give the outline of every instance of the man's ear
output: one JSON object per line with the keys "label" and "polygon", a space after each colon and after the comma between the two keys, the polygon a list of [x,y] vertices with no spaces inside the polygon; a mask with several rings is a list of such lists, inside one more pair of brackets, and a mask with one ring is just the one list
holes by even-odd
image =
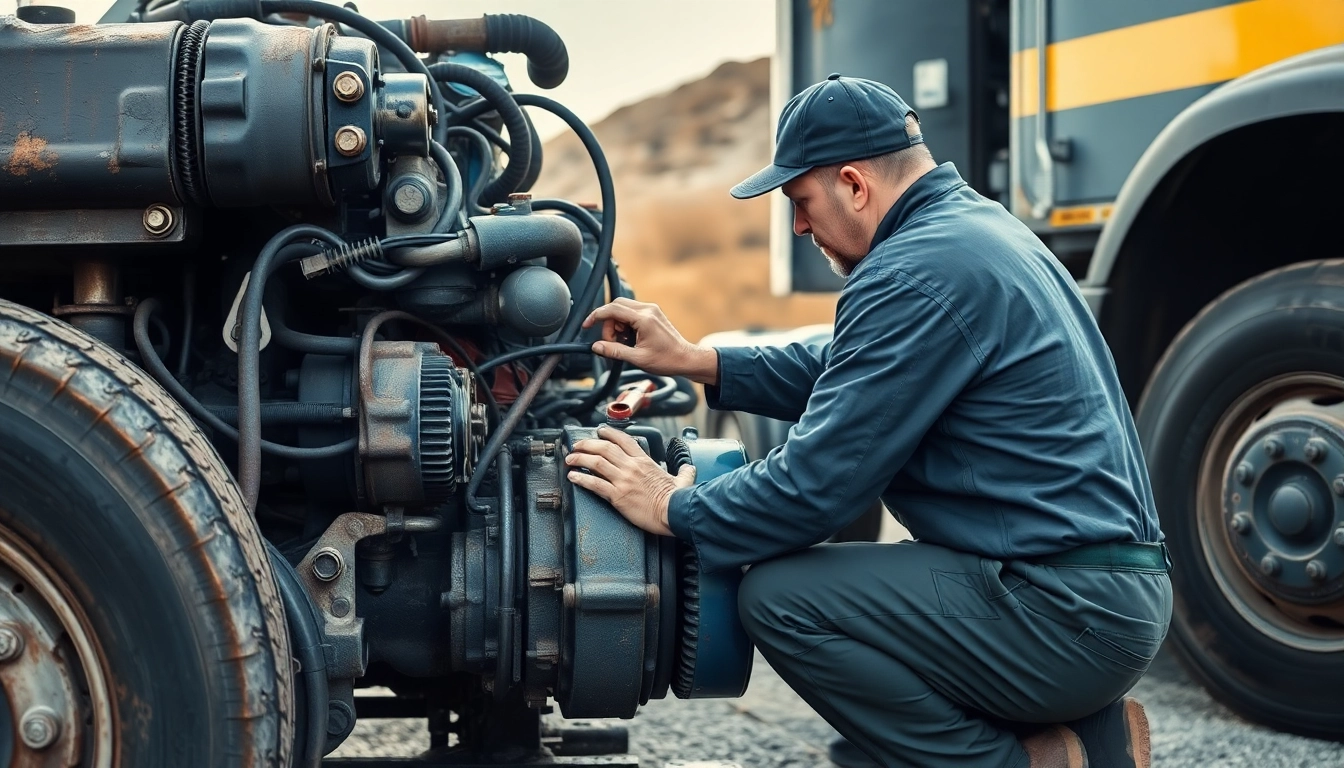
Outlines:
{"label": "man's ear", "polygon": [[870,201],[870,193],[869,180],[856,166],[846,165],[840,169],[836,183],[849,194],[841,199],[847,199],[855,212],[863,210]]}

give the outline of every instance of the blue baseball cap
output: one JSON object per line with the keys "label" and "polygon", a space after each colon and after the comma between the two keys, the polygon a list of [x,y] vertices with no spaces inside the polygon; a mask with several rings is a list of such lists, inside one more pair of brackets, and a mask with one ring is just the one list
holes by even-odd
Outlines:
{"label": "blue baseball cap", "polygon": [[906,136],[905,119],[915,112],[888,86],[868,79],[844,77],[837,73],[809,87],[791,99],[783,109],[778,123],[773,163],[732,188],[731,195],[739,199],[753,198],[773,190],[816,167],[868,158],[900,150],[923,142],[922,135]]}

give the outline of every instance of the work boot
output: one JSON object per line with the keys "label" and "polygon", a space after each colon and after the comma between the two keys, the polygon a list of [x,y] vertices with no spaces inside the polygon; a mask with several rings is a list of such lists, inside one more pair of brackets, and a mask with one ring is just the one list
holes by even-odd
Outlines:
{"label": "work boot", "polygon": [[1081,739],[1090,762],[1090,768],[1151,768],[1149,724],[1143,706],[1135,698],[1125,698],[1109,705],[1096,713],[1067,724]]}
{"label": "work boot", "polygon": [[837,738],[829,745],[828,754],[830,761],[840,768],[879,768],[879,764],[870,758],[856,746],[842,736]]}
{"label": "work boot", "polygon": [[1096,768],[1089,765],[1088,756],[1078,735],[1067,726],[1057,724],[1044,727],[1021,739],[1021,744],[1029,759],[1029,768]]}

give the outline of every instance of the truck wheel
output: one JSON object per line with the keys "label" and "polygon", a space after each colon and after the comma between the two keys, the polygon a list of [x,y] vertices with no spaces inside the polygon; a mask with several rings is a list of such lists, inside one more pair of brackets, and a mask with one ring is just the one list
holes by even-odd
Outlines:
{"label": "truck wheel", "polygon": [[1339,692],[1344,686],[1344,261],[1302,263],[1260,276],[1229,291],[1208,306],[1180,332],[1157,367],[1138,407],[1137,426],[1149,467],[1157,506],[1172,554],[1175,601],[1172,644],[1192,674],[1228,706],[1244,716],[1279,729],[1326,738],[1344,738],[1344,710],[1339,707]]}
{"label": "truck wheel", "polygon": [[19,765],[289,767],[292,741],[292,676],[283,611],[263,542],[222,462],[182,410],[156,384],[108,348],[61,322],[0,300],[0,604],[0,759]]}

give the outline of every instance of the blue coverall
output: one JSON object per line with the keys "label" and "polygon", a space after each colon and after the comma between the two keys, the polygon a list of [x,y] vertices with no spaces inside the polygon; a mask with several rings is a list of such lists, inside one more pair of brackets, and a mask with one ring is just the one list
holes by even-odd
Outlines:
{"label": "blue coverall", "polygon": [[[833,341],[820,351],[804,346],[719,349],[719,384],[707,390],[710,405],[797,422],[784,444],[741,470],[672,494],[668,520],[675,535],[693,543],[706,570],[752,564],[738,602],[748,632],[771,665],[841,733],[884,765],[1026,765],[1012,722],[1063,722],[1089,714],[1122,695],[1145,671],[1167,631],[1171,610],[1170,580],[1164,571],[1075,569],[1034,564],[1032,558],[1102,542],[1159,542],[1161,535],[1138,438],[1107,347],[1072,278],[1035,235],[997,203],[976,194],[947,162],[916,181],[893,206],[839,296]],[[857,518],[878,496],[913,534],[913,543],[813,546]]]}

